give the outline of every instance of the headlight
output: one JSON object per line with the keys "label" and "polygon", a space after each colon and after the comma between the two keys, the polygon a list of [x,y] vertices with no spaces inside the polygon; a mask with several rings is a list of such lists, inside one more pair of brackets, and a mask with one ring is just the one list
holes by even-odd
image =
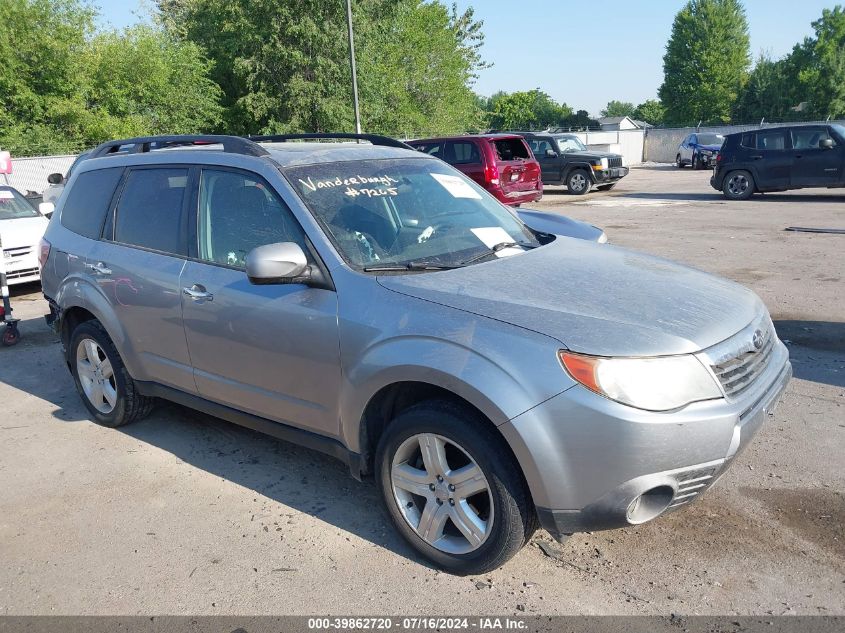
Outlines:
{"label": "headlight", "polygon": [[581,355],[562,350],[558,353],[562,364],[572,378],[592,391],[621,403],[645,410],[662,411],[677,409],[693,402],[721,398],[721,391],[706,367],[696,358],[690,355],[644,358],[610,358]]}
{"label": "headlight", "polygon": [[609,163],[608,158],[601,158],[598,166],[603,170],[604,170],[608,169],[609,165]]}

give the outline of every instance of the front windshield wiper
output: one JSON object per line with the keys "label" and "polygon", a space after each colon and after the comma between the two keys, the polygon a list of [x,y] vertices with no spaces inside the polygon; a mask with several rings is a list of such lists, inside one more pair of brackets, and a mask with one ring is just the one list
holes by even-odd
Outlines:
{"label": "front windshield wiper", "polygon": [[488,250],[461,262],[459,266],[464,266],[481,260],[495,254],[504,249],[514,247],[521,247],[527,249],[534,249],[538,246],[530,243],[513,241],[511,242],[504,242],[498,243],[491,247]]}
{"label": "front windshield wiper", "polygon": [[366,272],[383,272],[406,271],[430,271],[454,269],[459,267],[459,265],[442,264],[423,261],[408,261],[410,262],[376,264],[362,268]]}

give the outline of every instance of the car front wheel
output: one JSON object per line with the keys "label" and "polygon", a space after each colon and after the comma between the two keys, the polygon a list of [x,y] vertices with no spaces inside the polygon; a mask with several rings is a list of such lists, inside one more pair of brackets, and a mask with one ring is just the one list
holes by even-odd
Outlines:
{"label": "car front wheel", "polygon": [[745,200],[751,197],[755,191],[755,187],[753,177],[748,171],[742,170],[739,170],[726,173],[723,183],[722,189],[725,196],[732,200]]}
{"label": "car front wheel", "polygon": [[678,169],[682,169],[684,165],[680,154],[679,153],[676,157],[676,166]]}
{"label": "car front wheel", "polygon": [[581,169],[576,169],[567,177],[567,188],[569,193],[575,195],[583,195],[589,192],[591,185],[590,177],[587,172]]}
{"label": "car front wheel", "polygon": [[475,574],[488,572],[499,567],[519,551],[536,529],[536,520],[532,503],[518,467],[497,431],[471,411],[448,402],[432,401],[407,409],[389,424],[380,440],[376,456],[377,482],[394,525],[412,547],[444,570],[457,574]]}

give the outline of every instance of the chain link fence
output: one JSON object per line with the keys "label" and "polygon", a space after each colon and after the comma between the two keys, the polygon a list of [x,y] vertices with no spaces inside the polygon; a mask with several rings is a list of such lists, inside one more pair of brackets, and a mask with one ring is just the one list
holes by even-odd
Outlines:
{"label": "chain link fence", "polygon": [[7,184],[25,194],[30,191],[40,194],[49,186],[47,178],[50,173],[58,173],[65,174],[77,155],[60,155],[58,156],[50,156],[19,158],[12,158],[12,174],[0,175],[0,184]]}

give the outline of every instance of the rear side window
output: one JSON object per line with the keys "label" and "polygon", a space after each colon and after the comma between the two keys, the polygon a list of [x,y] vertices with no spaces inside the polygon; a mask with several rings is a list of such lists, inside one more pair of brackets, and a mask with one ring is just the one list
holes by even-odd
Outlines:
{"label": "rear side window", "polygon": [[114,238],[116,242],[137,246],[176,255],[186,255],[185,227],[183,220],[183,210],[188,178],[188,170],[181,168],[156,168],[131,170],[121,194],[116,213]]}
{"label": "rear side window", "polygon": [[94,239],[98,239],[116,187],[123,173],[123,168],[109,168],[80,173],[69,191],[61,211],[61,222],[63,226],[80,235]]}
{"label": "rear side window", "polygon": [[417,150],[445,160],[444,143],[440,142],[429,142],[427,143],[419,143],[413,145]]}
{"label": "rear side window", "polygon": [[497,154],[497,158],[502,161],[509,161],[519,159],[529,159],[530,155],[528,147],[522,139],[515,138],[513,139],[501,139],[493,141],[494,146]]}
{"label": "rear side window", "polygon": [[449,162],[456,165],[465,164],[476,164],[481,162],[480,153],[475,143],[467,141],[457,141],[451,143],[452,154],[449,158]]}
{"label": "rear side window", "polygon": [[756,149],[756,133],[747,133],[742,135],[741,144],[744,148]]}
{"label": "rear side window", "polygon": [[783,130],[777,130],[775,131],[758,131],[756,134],[756,149],[765,150],[782,150],[786,149],[785,134]]}

